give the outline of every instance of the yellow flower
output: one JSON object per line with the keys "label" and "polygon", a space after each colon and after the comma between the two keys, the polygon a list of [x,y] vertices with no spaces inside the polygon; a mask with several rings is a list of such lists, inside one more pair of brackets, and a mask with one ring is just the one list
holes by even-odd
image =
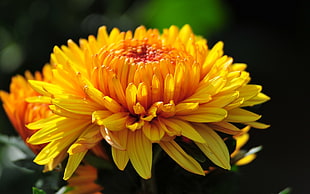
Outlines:
{"label": "yellow flower", "polygon": [[79,166],[72,177],[66,182],[68,182],[68,186],[72,188],[73,189],[67,192],[65,193],[67,194],[100,194],[102,193],[103,187],[102,187],[94,182],[98,179],[97,173],[97,169],[90,165],[86,164],[84,165],[79,165]]}
{"label": "yellow flower", "polygon": [[18,75],[13,77],[11,81],[10,88],[10,92],[0,91],[0,97],[3,103],[3,107],[8,117],[16,130],[27,145],[34,153],[38,153],[45,145],[34,145],[27,143],[27,139],[36,131],[30,130],[25,127],[26,124],[45,118],[51,115],[53,113],[48,109],[48,105],[44,104],[34,104],[26,102],[26,98],[38,96],[40,95],[32,89],[27,80],[31,80],[48,81],[51,79],[51,71],[50,66],[45,66],[43,69],[43,73],[37,72],[33,75],[28,71],[25,72],[25,76]]}
{"label": "yellow flower", "polygon": [[50,143],[40,153],[35,160],[38,164],[46,164],[65,149],[70,154],[63,179],[68,179],[72,174],[89,149],[96,145],[100,140],[105,139],[111,146],[113,159],[117,167],[123,171],[129,160],[139,175],[146,179],[151,178],[152,150],[152,145],[157,144],[174,160],[185,169],[193,173],[204,175],[204,171],[199,163],[181,148],[174,138],[182,136],[187,138],[194,142],[207,157],[217,165],[225,169],[230,169],[230,158],[228,150],[222,139],[215,131],[235,135],[241,131],[232,123],[240,123],[258,128],[265,128],[269,126],[255,121],[262,117],[242,108],[266,102],[270,98],[261,93],[262,87],[258,85],[249,84],[250,78],[249,73],[245,71],[246,65],[237,63],[233,64],[233,59],[223,54],[223,43],[219,42],[210,50],[206,44],[206,40],[199,36],[194,35],[188,24],[179,29],[175,26],[165,29],[162,34],[156,29],[147,29],[141,25],[134,31],[120,32],[116,27],[108,34],[105,27],[99,28],[97,37],[91,35],[87,39],[81,39],[79,46],[69,39],[68,46],[55,47],[51,57],[51,64],[53,68],[53,78],[51,83],[30,80],[30,83],[35,90],[44,96],[44,101],[39,98],[31,102],[44,102],[46,98],[50,98],[50,108],[56,115],[30,124],[29,129],[41,129],[29,139],[29,143],[34,144]]}

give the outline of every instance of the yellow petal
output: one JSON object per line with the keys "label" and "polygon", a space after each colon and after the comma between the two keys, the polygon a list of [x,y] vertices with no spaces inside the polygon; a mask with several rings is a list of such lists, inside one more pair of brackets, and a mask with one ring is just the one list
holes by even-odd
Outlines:
{"label": "yellow petal", "polygon": [[261,90],[262,90],[262,86],[258,85],[255,85],[250,84],[246,85],[240,88],[238,88],[238,90],[240,93],[240,98],[244,98],[244,101],[246,101],[254,97],[255,95],[256,97]]}
{"label": "yellow petal", "polygon": [[175,106],[175,109],[176,115],[186,115],[191,113],[199,108],[199,104],[198,102],[196,103],[180,103]]}
{"label": "yellow petal", "polygon": [[195,124],[194,126],[204,139],[206,143],[200,143],[196,142],[196,144],[201,150],[212,162],[221,167],[225,169],[230,169],[230,158],[228,149],[222,138],[215,132],[205,124]]}
{"label": "yellow petal", "polygon": [[59,165],[67,156],[68,155],[66,151],[68,150],[65,149],[63,150],[54,158],[46,164],[45,164],[43,172],[46,172],[51,171],[57,167],[57,165]]}
{"label": "yellow petal", "polygon": [[217,107],[221,108],[226,106],[228,104],[232,102],[237,98],[239,97],[239,92],[232,91],[234,92],[230,92],[226,94],[220,95],[220,94],[214,97],[212,97],[212,101],[211,99],[207,104],[207,106],[212,107]]}
{"label": "yellow petal", "polygon": [[258,122],[246,122],[243,124],[248,125],[255,128],[260,129],[265,129],[270,127],[270,125]]}
{"label": "yellow petal", "polygon": [[249,139],[249,137],[250,137],[248,133],[245,133],[241,135],[236,137],[235,140],[236,138],[236,151],[241,149],[241,147],[243,147]]}
{"label": "yellow petal", "polygon": [[227,112],[225,109],[212,107],[200,107],[199,109],[190,114],[182,116],[177,116],[177,118],[187,121],[194,122],[202,123],[211,122],[218,122],[222,120],[227,116]]}
{"label": "yellow petal", "polygon": [[61,108],[54,105],[50,105],[48,106],[51,111],[55,114],[62,117],[66,117],[68,118],[81,120],[82,118],[82,120],[89,119],[89,116],[86,116],[81,114],[77,114],[73,113]]}
{"label": "yellow petal", "polygon": [[177,132],[179,131],[181,132],[180,135],[184,136],[194,141],[195,141],[199,142],[204,143],[205,141],[192,125],[188,122],[177,119],[172,119],[170,118],[162,121],[165,121],[163,122],[167,127],[172,129],[172,130]]}
{"label": "yellow petal", "polygon": [[120,150],[125,150],[126,148],[126,144],[127,140],[125,141],[119,138],[117,134],[120,132],[124,132],[127,138],[127,130],[113,132],[108,130],[106,127],[102,126],[101,125],[100,130],[102,136],[106,141],[108,143],[113,147],[114,147]]}
{"label": "yellow petal", "polygon": [[39,144],[48,143],[48,142],[60,139],[70,135],[80,134],[82,130],[83,130],[90,124],[84,120],[80,120],[65,118],[63,118],[63,119],[54,123],[50,123],[50,125],[46,126],[43,128],[39,130],[33,135],[32,135],[28,141],[30,143],[35,145]]}
{"label": "yellow petal", "polygon": [[224,119],[228,122],[237,122],[242,123],[255,121],[261,118],[261,116],[259,115],[244,109],[239,108],[235,108],[228,111],[228,115],[226,119]]}
{"label": "yellow petal", "polygon": [[250,154],[252,155],[248,155],[237,161],[235,164],[238,166],[246,165],[246,164],[250,163],[256,158],[256,154]]}
{"label": "yellow petal", "polygon": [[258,95],[246,101],[242,104],[242,107],[247,106],[252,106],[254,105],[263,103],[269,100],[271,100],[269,99],[271,98],[266,95],[262,93],[259,93]]}
{"label": "yellow petal", "polygon": [[133,115],[134,113],[133,106],[136,104],[137,92],[138,91],[136,86],[132,83],[129,83],[126,89],[126,98],[127,106],[129,110]]}
{"label": "yellow petal", "polygon": [[118,168],[118,169],[123,170],[124,170],[129,160],[129,158],[128,154],[126,150],[120,150],[112,146],[112,155],[114,162]]}
{"label": "yellow petal", "polygon": [[68,180],[72,175],[75,171],[84,157],[87,152],[88,151],[83,151],[85,152],[76,153],[72,155],[69,156],[68,162],[66,166],[63,178],[64,180]]}
{"label": "yellow petal", "polygon": [[201,175],[205,175],[205,174],[202,168],[198,162],[184,151],[175,141],[171,141],[165,142],[163,141],[159,143],[159,144],[164,151],[177,163],[183,168],[193,173]]}
{"label": "yellow petal", "polygon": [[224,121],[220,121],[222,122],[208,123],[208,126],[214,130],[228,134],[232,135],[236,135],[242,132],[241,130],[232,124]]}
{"label": "yellow petal", "polygon": [[122,111],[123,109],[120,104],[115,101],[115,100],[108,96],[104,96],[104,94],[100,91],[91,85],[91,83],[89,83],[86,81],[85,81],[86,83],[84,87],[84,92],[93,100],[100,105],[102,105],[107,109],[114,113],[116,113]]}
{"label": "yellow petal", "polygon": [[32,80],[28,80],[29,83],[34,90],[39,93],[45,96],[51,97],[52,95],[59,94],[64,94],[64,91],[60,86],[45,82],[41,81]]}
{"label": "yellow petal", "polygon": [[51,98],[46,96],[33,96],[35,97],[30,97],[26,98],[26,101],[30,103],[39,103],[50,104],[51,102]]}
{"label": "yellow petal", "polygon": [[127,112],[121,112],[115,113],[106,117],[100,117],[106,112],[100,111],[95,111],[93,114],[94,122],[95,122],[99,125],[104,125],[108,130],[113,131],[118,131],[126,129],[126,125],[129,117]]}
{"label": "yellow petal", "polygon": [[94,111],[103,108],[97,105],[99,104],[83,99],[74,99],[70,98],[70,99],[59,98],[55,98],[53,99],[52,100],[52,104],[53,104],[64,109],[68,111],[76,114],[91,115]]}
{"label": "yellow petal", "polygon": [[44,127],[47,127],[65,119],[66,119],[66,118],[58,116],[59,115],[53,115],[44,119],[41,119],[37,121],[27,124],[26,126],[28,129],[35,130],[40,129]]}
{"label": "yellow petal", "polygon": [[56,157],[62,153],[64,149],[71,145],[74,140],[78,137],[78,134],[74,134],[63,138],[59,140],[54,141],[45,146],[36,157],[34,160],[34,162],[40,165],[45,165],[49,163],[55,159]]}
{"label": "yellow petal", "polygon": [[129,132],[128,135],[127,149],[128,155],[133,166],[137,172],[141,177],[145,179],[149,179],[151,176],[152,156],[152,143],[146,138],[141,130],[138,130],[134,132]]}
{"label": "yellow petal", "polygon": [[164,135],[165,133],[165,131],[163,130],[158,122],[159,121],[153,121],[151,125],[149,122],[145,122],[145,123],[142,129],[144,134],[147,138],[153,142],[159,142]]}
{"label": "yellow petal", "polygon": [[70,147],[68,150],[68,152],[70,155],[81,152],[86,151],[90,149],[95,146],[98,142],[102,140],[103,138],[100,132],[100,127],[97,125],[90,125],[86,128],[85,128],[83,132],[78,138]]}

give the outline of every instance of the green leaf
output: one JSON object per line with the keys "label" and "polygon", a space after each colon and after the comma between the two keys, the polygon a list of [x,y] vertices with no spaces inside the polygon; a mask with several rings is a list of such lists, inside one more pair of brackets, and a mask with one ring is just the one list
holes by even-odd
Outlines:
{"label": "green leaf", "polygon": [[286,188],[283,190],[278,193],[280,194],[291,194],[292,189],[288,187],[289,188]]}
{"label": "green leaf", "polygon": [[32,193],[35,194],[45,194],[47,193],[42,190],[35,187],[32,187]]}

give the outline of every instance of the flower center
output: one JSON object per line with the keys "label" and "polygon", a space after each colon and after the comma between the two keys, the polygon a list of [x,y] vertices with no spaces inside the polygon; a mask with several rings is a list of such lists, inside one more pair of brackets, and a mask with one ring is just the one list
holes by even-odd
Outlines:
{"label": "flower center", "polygon": [[176,54],[173,54],[174,52],[172,48],[168,48],[162,45],[159,41],[155,41],[151,43],[149,43],[148,39],[143,39],[145,40],[124,40],[123,44],[121,44],[121,48],[117,49],[114,53],[127,58],[132,62],[137,64],[140,63],[147,63],[158,62],[163,59],[168,57],[171,61],[175,62],[176,56]]}

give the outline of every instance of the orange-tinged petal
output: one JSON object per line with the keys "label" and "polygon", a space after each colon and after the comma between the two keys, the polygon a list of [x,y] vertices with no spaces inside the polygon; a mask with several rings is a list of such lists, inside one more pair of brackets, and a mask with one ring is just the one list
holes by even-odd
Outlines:
{"label": "orange-tinged petal", "polygon": [[133,166],[137,172],[141,177],[145,179],[149,179],[151,176],[152,156],[152,144],[150,140],[146,137],[145,136],[141,130],[138,130],[134,132],[129,132],[128,135],[127,149],[128,155]]}
{"label": "orange-tinged petal", "polygon": [[174,80],[173,75],[169,74],[168,74],[165,79],[164,84],[164,103],[169,103],[170,100],[173,100],[175,88]]}
{"label": "orange-tinged petal", "polygon": [[213,162],[217,165],[225,169],[230,169],[230,158],[228,149],[226,145],[220,136],[205,124],[195,124],[194,126],[195,128],[201,135],[204,139],[206,143],[202,143],[196,142],[196,144],[207,157]]}
{"label": "orange-tinged petal", "polygon": [[182,167],[187,170],[193,173],[201,175],[205,175],[205,174],[202,168],[198,162],[184,151],[174,140],[166,142],[165,141],[161,141],[159,144],[164,151],[177,163]]}
{"label": "orange-tinged petal", "polygon": [[132,83],[129,83],[126,89],[126,98],[127,106],[130,112],[133,113],[134,113],[133,106],[136,105],[137,96],[138,90],[136,86]]}

